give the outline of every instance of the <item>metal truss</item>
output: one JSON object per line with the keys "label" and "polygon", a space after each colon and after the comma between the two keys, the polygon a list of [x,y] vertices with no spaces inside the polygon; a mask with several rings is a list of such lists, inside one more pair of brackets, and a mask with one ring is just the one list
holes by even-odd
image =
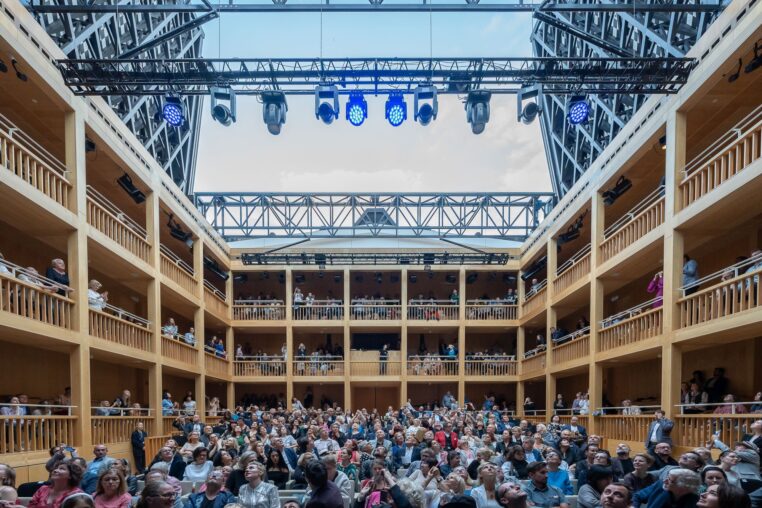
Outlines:
{"label": "metal truss", "polygon": [[[721,8],[715,11],[693,12],[603,11],[547,12],[543,9],[535,15],[537,21],[531,37],[534,55],[540,57],[586,57],[597,58],[621,55],[644,57],[683,57],[716,18],[727,1],[714,2]],[[572,125],[565,120],[570,97],[548,91],[544,94],[541,127],[554,190],[559,198],[565,195],[645,101],[646,95],[634,91],[587,95],[587,99],[591,107],[589,120],[586,124]],[[573,0],[575,4],[600,4],[598,0]],[[698,5],[696,0],[680,0],[683,5]],[[643,0],[647,4],[660,5],[662,0]]]}
{"label": "metal truss", "polygon": [[365,237],[494,238],[523,241],[545,217],[555,203],[553,194],[545,193],[267,193],[195,193],[195,204],[211,225],[229,242],[249,238],[350,238]]}
{"label": "metal truss", "polygon": [[[201,56],[203,33],[195,24],[196,16],[193,12],[130,12],[122,9],[135,3],[130,0],[87,0],[87,4],[96,10],[75,12],[55,9],[83,5],[79,0],[35,0],[34,5],[28,5],[38,21],[69,58],[114,59],[134,48],[141,48],[142,56],[153,59],[194,58]],[[163,105],[159,97],[116,94],[105,99],[185,194],[192,191],[194,178],[202,98],[194,96],[183,97],[187,123],[179,128],[171,128],[164,122],[155,122],[154,117]],[[112,11],[95,12],[101,4],[115,7]],[[187,2],[168,0],[162,4],[181,6]],[[54,9],[44,13],[46,6]]]}
{"label": "metal truss", "polygon": [[67,85],[78,95],[153,95],[161,93],[176,93],[182,95],[203,95],[208,93],[208,87],[220,84],[233,87],[238,94],[260,94],[267,91],[279,90],[288,94],[314,94],[315,86],[327,84],[340,85],[342,94],[359,90],[374,94],[412,91],[417,85],[435,85],[441,93],[460,94],[475,89],[499,93],[517,93],[523,85],[541,83],[546,92],[555,94],[674,93],[685,83],[694,64],[693,59],[665,57],[651,58],[400,58],[312,59],[136,59],[130,60],[96,59],[61,60],[57,63]]}
{"label": "metal truss", "polygon": [[287,254],[268,252],[264,253],[245,253],[241,255],[243,265],[312,265],[324,268],[333,265],[343,266],[350,265],[372,265],[376,266],[389,265],[417,265],[427,267],[434,265],[504,265],[511,257],[510,255],[484,252],[485,253],[427,253],[423,254],[411,253],[309,253]]}

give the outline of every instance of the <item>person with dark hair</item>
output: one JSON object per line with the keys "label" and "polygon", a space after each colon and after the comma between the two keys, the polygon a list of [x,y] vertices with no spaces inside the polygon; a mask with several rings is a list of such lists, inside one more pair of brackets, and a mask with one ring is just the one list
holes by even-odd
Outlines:
{"label": "person with dark hair", "polygon": [[527,470],[529,476],[530,482],[523,487],[527,495],[527,501],[533,503],[535,506],[569,508],[565,495],[560,489],[548,483],[547,466],[545,462],[534,462],[528,465]]}
{"label": "person with dark hair", "polygon": [[194,449],[192,453],[193,460],[185,466],[183,481],[200,482],[204,482],[214,468],[213,463],[208,460],[208,449],[202,446]]}
{"label": "person with dark hair", "polygon": [[267,480],[275,485],[280,490],[285,489],[290,475],[288,466],[281,452],[274,448],[271,448],[267,457],[266,468]]}
{"label": "person with dark hair", "polygon": [[703,388],[707,394],[709,403],[717,403],[722,402],[723,397],[728,393],[728,380],[725,376],[725,369],[721,367],[714,368],[713,376],[706,381]]}
{"label": "person with dark hair", "polygon": [[440,472],[443,477],[447,477],[456,467],[460,466],[461,454],[458,450],[450,450],[447,454],[447,463],[440,466],[439,469]]}
{"label": "person with dark hair", "polygon": [[79,492],[81,493],[76,493],[69,496],[62,502],[61,508],[95,508],[94,500],[91,496],[83,492]]}
{"label": "person with dark hair", "polygon": [[70,459],[59,463],[57,467],[50,473],[50,484],[41,486],[35,493],[28,506],[31,508],[41,507],[52,508],[60,508],[64,500],[69,496],[83,491],[78,487],[82,479],[82,469]]}
{"label": "person with dark hair", "polygon": [[722,468],[715,466],[707,466],[701,470],[700,474],[701,480],[701,485],[700,492],[705,492],[710,486],[728,482],[726,472]]}
{"label": "person with dark hair", "polygon": [[600,506],[607,508],[625,508],[630,506],[632,493],[625,483],[616,482],[607,486],[602,493],[600,501],[601,502]]}
{"label": "person with dark hair", "polygon": [[604,490],[609,484],[613,483],[613,473],[610,468],[596,464],[590,467],[587,477],[587,483],[579,488],[578,495],[578,507],[583,508],[592,508],[601,506],[600,498]]}
{"label": "person with dark hair", "polygon": [[175,489],[169,484],[163,481],[147,481],[138,501],[135,508],[172,508],[175,501],[176,495]]}
{"label": "person with dark hair", "polygon": [[205,483],[205,488],[203,492],[192,493],[185,502],[184,508],[223,508],[233,500],[233,495],[223,489],[224,481],[222,471],[212,471],[209,475]]}
{"label": "person with dark hair", "polygon": [[145,439],[149,436],[144,429],[144,423],[139,421],[136,425],[136,427],[131,436],[131,440],[132,452],[135,463],[136,470],[138,474],[144,473],[146,463],[145,448]]}
{"label": "person with dark hair", "polygon": [[697,508],[749,508],[752,506],[750,496],[739,487],[724,483],[710,486],[706,491],[701,494],[696,505]]}
{"label": "person with dark hair", "polygon": [[304,508],[343,508],[344,505],[340,489],[334,483],[328,480],[328,473],[325,465],[321,461],[313,460],[306,464],[305,475],[312,493]]}
{"label": "person with dark hair", "polygon": [[521,483],[514,481],[507,481],[498,486],[497,497],[498,502],[502,508],[525,508],[527,505],[527,494],[521,487]]}

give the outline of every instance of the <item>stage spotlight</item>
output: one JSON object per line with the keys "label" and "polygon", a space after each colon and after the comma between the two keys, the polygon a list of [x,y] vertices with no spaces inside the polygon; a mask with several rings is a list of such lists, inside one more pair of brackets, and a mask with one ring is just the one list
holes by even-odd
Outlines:
{"label": "stage spotlight", "polygon": [[229,278],[229,273],[224,271],[214,259],[204,256],[203,261],[204,267],[217,276],[221,279],[225,281]]}
{"label": "stage spotlight", "polygon": [[[531,124],[542,111],[542,89],[540,85],[532,85],[534,86],[522,87],[521,89],[517,94],[517,120],[527,125]],[[534,98],[535,100],[524,105],[523,102],[526,99],[531,99]]]}
{"label": "stage spotlight", "polygon": [[122,174],[124,175],[117,179],[117,183],[128,193],[137,204],[143,203],[145,201],[145,197],[144,193],[135,187],[132,181],[130,176],[126,173]]}
{"label": "stage spotlight", "polygon": [[180,127],[185,121],[185,112],[184,107],[180,98],[175,96],[166,96],[163,104],[161,113],[157,116],[159,121],[164,120],[169,125],[173,127]]}
{"label": "stage spotlight", "polygon": [[587,122],[589,115],[589,105],[583,96],[571,97],[568,104],[567,117],[570,124],[575,125]]}
{"label": "stage spotlight", "polygon": [[[236,98],[235,93],[230,87],[220,87],[214,86],[210,88],[212,118],[224,126],[228,126],[232,123],[236,122]],[[227,105],[222,102],[227,102]]]}
{"label": "stage spotlight", "polygon": [[367,102],[364,98],[362,93],[350,93],[346,108],[346,118],[353,126],[361,126],[367,117]]}
{"label": "stage spotlight", "polygon": [[659,143],[660,147],[662,150],[666,150],[667,146],[667,140],[666,135],[664,135],[659,138]]}
{"label": "stage spotlight", "polygon": [[174,220],[174,215],[170,213],[167,226],[170,228],[170,233],[172,237],[184,242],[191,249],[193,245],[193,236],[191,232],[184,231],[182,227],[178,222]]}
{"label": "stage spotlight", "polygon": [[760,46],[759,41],[755,43],[754,50],[754,58],[747,64],[745,68],[745,72],[748,73],[752,72],[762,66],[762,47]]}
{"label": "stage spotlight", "polygon": [[418,86],[414,92],[414,120],[424,126],[428,125],[432,120],[436,119],[438,111],[437,90],[434,86]]}
{"label": "stage spotlight", "polygon": [[288,108],[284,92],[267,92],[262,95],[263,107],[263,120],[267,127],[269,132],[274,135],[278,135],[281,131],[282,125],[286,123],[286,116]]}
{"label": "stage spotlight", "polygon": [[29,79],[28,78],[26,74],[19,70],[17,60],[14,58],[12,58],[11,62],[14,70],[18,79],[24,82],[25,82]]}
{"label": "stage spotlight", "polygon": [[8,68],[4,61],[1,58],[0,60],[0,72],[5,73],[9,72],[8,71]]}
{"label": "stage spotlight", "polygon": [[738,66],[736,70],[730,74],[728,76],[727,82],[731,83],[735,82],[740,76],[740,72],[742,68],[742,59],[739,58],[738,62]]}
{"label": "stage spotlight", "polygon": [[389,95],[385,105],[385,117],[392,126],[396,127],[402,124],[407,118],[407,106],[402,95],[402,94],[393,93]]}
{"label": "stage spotlight", "polygon": [[339,108],[338,91],[336,86],[317,86],[315,92],[315,111],[316,117],[328,125],[338,118],[339,112]]}
{"label": "stage spotlight", "polygon": [[467,121],[471,126],[473,134],[481,134],[484,130],[489,120],[490,114],[490,108],[489,103],[491,96],[491,92],[481,91],[473,91],[468,94],[465,108],[466,110]]}
{"label": "stage spotlight", "polygon": [[632,182],[623,175],[622,175],[617,181],[612,189],[603,192],[602,194],[603,200],[605,205],[610,205],[614,203],[619,197],[632,187]]}

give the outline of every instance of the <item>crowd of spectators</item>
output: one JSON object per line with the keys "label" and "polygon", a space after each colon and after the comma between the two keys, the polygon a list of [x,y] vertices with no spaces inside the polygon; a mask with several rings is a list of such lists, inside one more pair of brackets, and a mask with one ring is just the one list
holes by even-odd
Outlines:
{"label": "crowd of spectators", "polygon": [[330,290],[324,300],[317,300],[313,293],[309,292],[305,295],[299,287],[296,287],[293,294],[293,299],[294,319],[301,320],[316,320],[339,319],[343,319],[343,303],[341,299],[334,298]]}

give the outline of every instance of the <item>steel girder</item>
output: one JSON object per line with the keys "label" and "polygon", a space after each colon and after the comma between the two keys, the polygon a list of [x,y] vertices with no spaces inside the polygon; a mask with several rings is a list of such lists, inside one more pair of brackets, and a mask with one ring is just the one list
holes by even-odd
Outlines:
{"label": "steel girder", "polygon": [[[182,30],[196,19],[194,12],[113,12],[78,12],[58,11],[44,12],[30,8],[38,21],[69,58],[115,59],[128,50],[138,47],[175,30],[175,37],[147,47],[141,56],[154,59],[195,58],[201,56],[203,33],[199,27]],[[194,96],[183,97],[187,123],[179,128],[171,128],[164,122],[155,122],[154,117],[162,108],[161,96],[117,95],[105,98],[109,104],[184,193],[190,193],[193,187],[200,120],[202,97]],[[81,5],[79,0],[35,0],[35,6],[52,8]],[[103,0],[86,0],[93,7],[107,5],[123,7],[135,4],[130,0],[107,1]],[[164,4],[186,5],[186,2],[170,0]]]}
{"label": "steel girder", "polygon": [[555,203],[553,194],[545,193],[264,193],[195,193],[195,204],[211,225],[228,241],[250,238],[350,238],[365,237],[496,238],[520,241],[526,238],[543,219]]}
{"label": "steel girder", "polygon": [[[720,11],[708,12],[581,12],[555,12],[542,13],[553,17],[559,22],[551,24],[539,21],[535,25],[531,38],[534,55],[546,57],[591,57],[596,58],[614,56],[605,48],[609,44],[627,51],[631,56],[648,57],[683,57],[717,17]],[[560,199],[569,190],[645,101],[646,96],[641,94],[621,93],[589,95],[590,115],[588,122],[577,126],[567,123],[566,115],[570,97],[555,94],[551,91],[543,95],[543,110],[540,122],[554,191]],[[587,40],[574,36],[574,30],[563,29],[564,23],[593,36]],[[574,3],[599,3],[598,0],[574,0]],[[681,0],[685,4],[703,3],[693,0]],[[648,3],[659,4],[661,0],[644,0]],[[713,2],[723,8],[727,1]],[[596,44],[595,39],[603,41],[607,44]]]}

